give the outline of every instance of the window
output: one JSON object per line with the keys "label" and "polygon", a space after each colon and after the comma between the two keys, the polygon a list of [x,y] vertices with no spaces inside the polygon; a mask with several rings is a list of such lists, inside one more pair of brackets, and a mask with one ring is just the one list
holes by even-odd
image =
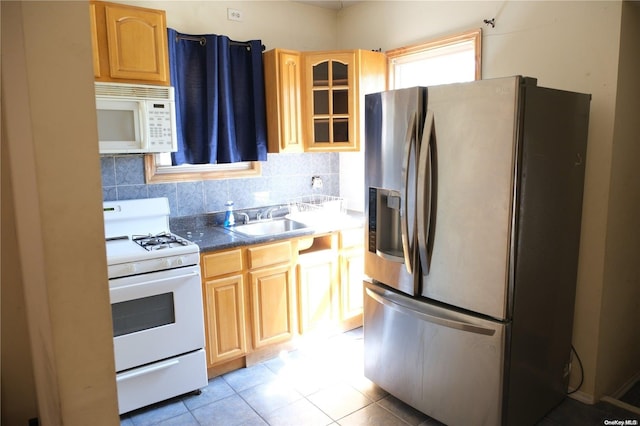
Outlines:
{"label": "window", "polygon": [[481,29],[470,31],[411,46],[396,49],[386,52],[389,59],[389,86],[396,89],[417,86],[424,86],[477,80],[481,78]]}
{"label": "window", "polygon": [[176,167],[172,163],[170,154],[145,155],[145,174],[147,183],[167,182],[253,176],[260,175],[260,162],[251,160],[266,161],[267,157],[262,51],[264,47],[259,39],[242,42],[233,41],[226,36],[213,34],[193,36],[168,28],[168,47],[171,84],[175,89],[178,141],[178,150],[173,157]]}
{"label": "window", "polygon": [[146,184],[152,183],[171,182],[235,178],[250,177],[256,177],[261,175],[261,165],[259,161],[249,162],[243,162],[224,164],[188,165],[172,166],[171,161],[170,154],[147,154],[144,159],[145,163],[145,168]]}

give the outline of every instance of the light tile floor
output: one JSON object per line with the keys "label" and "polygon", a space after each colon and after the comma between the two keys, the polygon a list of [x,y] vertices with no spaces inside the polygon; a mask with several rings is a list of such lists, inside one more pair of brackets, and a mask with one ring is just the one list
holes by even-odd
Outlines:
{"label": "light tile floor", "polygon": [[[404,404],[369,381],[362,375],[362,329],[358,329],[323,340],[303,342],[298,349],[262,363],[212,379],[200,395],[185,395],[121,416],[121,426],[192,425],[220,425],[224,426],[245,425],[302,426],[341,425],[345,426],[362,425],[412,425],[429,426],[442,424]],[[589,406],[568,398],[539,422],[537,426],[580,426],[603,425],[605,420],[638,420],[640,426],[640,416],[606,403]]]}

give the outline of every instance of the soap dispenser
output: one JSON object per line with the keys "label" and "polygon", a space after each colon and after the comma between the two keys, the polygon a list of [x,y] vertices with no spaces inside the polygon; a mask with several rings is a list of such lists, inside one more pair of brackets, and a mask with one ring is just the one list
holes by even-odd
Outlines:
{"label": "soap dispenser", "polygon": [[224,222],[224,226],[227,227],[233,226],[235,224],[235,220],[233,212],[233,208],[234,204],[233,201],[227,201],[225,205],[226,207],[226,212]]}

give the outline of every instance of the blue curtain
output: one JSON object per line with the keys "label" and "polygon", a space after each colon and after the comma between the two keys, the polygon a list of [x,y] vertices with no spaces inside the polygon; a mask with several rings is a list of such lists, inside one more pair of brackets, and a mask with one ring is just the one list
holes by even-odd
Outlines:
{"label": "blue curtain", "polygon": [[267,161],[266,123],[262,55],[262,45],[260,39],[238,44],[225,36],[215,35],[186,35],[168,28],[170,72],[171,84],[175,89],[178,151],[172,154],[173,165],[230,163],[244,161]]}

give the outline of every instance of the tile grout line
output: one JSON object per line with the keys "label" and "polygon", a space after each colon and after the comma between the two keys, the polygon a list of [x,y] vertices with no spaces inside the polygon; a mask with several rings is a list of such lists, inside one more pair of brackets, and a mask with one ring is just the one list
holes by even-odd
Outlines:
{"label": "tile grout line", "polygon": [[[235,388],[234,391],[238,397],[242,399],[258,417],[264,421],[267,425],[271,425],[270,424],[257,410],[244,398],[243,398],[241,394],[236,391],[235,392]],[[259,386],[258,385],[245,389],[246,390],[250,389],[254,387]]]}
{"label": "tile grout line", "polygon": [[[409,424],[395,413],[381,405],[372,397],[362,392],[353,382],[346,380],[338,380],[334,385],[343,385],[354,391],[363,397],[369,403],[346,414],[339,418],[335,419],[328,413],[312,401],[309,397],[318,393],[329,386],[317,388],[311,394],[307,395],[301,392],[291,384],[287,385],[301,397],[296,401],[286,404],[272,412],[285,408],[298,401],[305,400],[328,418],[333,423],[337,423],[341,420],[349,416],[374,404],[383,409],[404,424]],[[212,403],[223,400],[234,395],[238,397],[263,421],[267,424],[270,424],[264,416],[257,411],[255,407],[240,393],[256,387],[267,382],[255,384],[241,391],[236,390],[222,374],[220,377],[233,392],[232,394],[211,402]],[[159,420],[160,423],[173,419],[188,413],[197,424],[202,425],[193,412],[193,411],[184,401],[185,397],[188,393],[177,398],[186,411],[182,413],[163,419]],[[274,369],[274,367],[263,361],[260,364],[271,373],[277,376],[279,372]],[[349,341],[361,341],[363,337],[352,337]],[[127,418],[131,423],[136,424],[132,417]],[[204,407],[205,406],[197,406],[194,410]]]}

